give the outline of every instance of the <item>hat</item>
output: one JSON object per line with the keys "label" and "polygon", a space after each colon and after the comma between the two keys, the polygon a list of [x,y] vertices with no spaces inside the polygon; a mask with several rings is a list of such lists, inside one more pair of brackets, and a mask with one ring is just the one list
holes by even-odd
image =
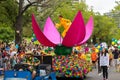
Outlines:
{"label": "hat", "polygon": [[32,52],[33,51],[28,51],[24,53],[27,55],[33,55]]}

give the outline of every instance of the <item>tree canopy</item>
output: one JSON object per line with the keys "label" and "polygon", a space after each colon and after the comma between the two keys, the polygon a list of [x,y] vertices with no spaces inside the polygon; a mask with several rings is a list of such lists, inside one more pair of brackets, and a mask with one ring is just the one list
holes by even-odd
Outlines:
{"label": "tree canopy", "polygon": [[[23,31],[21,35],[25,36],[26,37],[30,37],[32,34],[33,33],[31,27],[31,14],[34,13],[36,17],[37,20],[43,29],[43,27],[44,23],[47,17],[50,16],[54,22],[55,23],[59,23],[59,17],[60,15],[67,19],[71,20],[71,21],[73,20],[75,15],[78,11],[79,9],[82,13],[86,24],[91,14],[94,18],[94,31],[92,37],[91,36],[91,40],[92,38],[94,43],[99,42],[105,41],[108,42],[114,37],[115,38],[119,38],[119,36],[120,32],[117,26],[119,25],[116,22],[117,17],[109,17],[105,15],[102,15],[98,13],[93,12],[93,10],[89,8],[87,4],[84,1],[79,3],[73,3],[72,0],[48,0],[48,1],[44,3],[40,2],[35,2],[37,3],[33,4],[35,0],[32,2],[29,1],[31,0],[26,0],[29,2],[27,3],[23,1],[25,0],[22,0],[24,4],[22,4],[23,6],[23,20],[22,18],[23,23],[21,24],[23,24],[21,28]],[[0,22],[0,34],[1,32],[0,39],[3,40],[7,40],[5,39],[12,40],[13,40],[15,35],[15,28],[14,24],[16,23],[17,15],[18,17],[19,9],[18,0],[5,0],[1,1],[0,2],[0,17],[1,15]],[[119,10],[120,12],[120,3],[119,1],[115,3],[118,5],[112,10],[112,14],[113,13],[118,13]],[[42,1],[44,0],[39,0]],[[117,15],[119,14],[115,14]],[[19,23],[19,20],[18,21]],[[19,25],[18,26],[19,28]]]}

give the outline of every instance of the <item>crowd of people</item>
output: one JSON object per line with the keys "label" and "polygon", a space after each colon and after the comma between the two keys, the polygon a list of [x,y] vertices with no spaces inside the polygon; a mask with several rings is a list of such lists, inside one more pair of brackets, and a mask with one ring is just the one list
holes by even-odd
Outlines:
{"label": "crowd of people", "polygon": [[[35,61],[37,62],[32,62],[34,63],[38,62],[38,66],[40,63],[40,61],[36,59],[37,60],[30,60],[30,57],[28,60],[28,56],[31,55],[48,55],[55,56],[54,58],[53,56],[54,60],[56,59],[56,55],[55,55],[54,50],[53,48],[49,48],[41,45],[42,44],[34,44],[33,42],[29,42],[28,44],[27,40],[23,40],[21,44],[17,45],[16,46],[14,42],[8,43],[0,42],[0,70],[10,70],[15,68],[13,67],[17,64],[21,64],[26,63],[32,64],[33,63],[31,62],[27,62],[27,60],[31,61]],[[115,64],[115,68],[117,72],[120,72],[120,52],[117,46],[110,46],[106,48],[103,47],[102,50],[96,51],[96,47],[94,45],[90,46],[89,45],[87,46],[83,45],[85,46],[81,46],[73,48],[73,51],[71,55],[68,55],[71,57],[70,58],[74,56],[77,54],[77,58],[75,59],[79,59],[81,60],[76,61],[74,62],[77,62],[79,64],[79,61],[80,61],[81,64],[81,61],[86,61],[89,65],[90,63],[92,68],[96,68],[97,66],[96,64],[98,63],[98,73],[99,73],[103,72],[103,76],[104,80],[107,80],[108,78],[108,69],[110,66],[114,66]],[[37,73],[32,70],[32,71],[35,75]],[[68,57],[66,58],[64,58],[65,60],[62,61],[65,61]],[[58,59],[61,60],[63,59],[63,58],[62,56],[62,59]],[[53,61],[54,62],[53,64],[57,62]],[[68,63],[71,63],[70,60]],[[78,67],[80,66],[78,64]],[[71,75],[66,75],[69,76]],[[73,64],[72,66],[74,66]],[[55,65],[54,67],[56,67]],[[61,72],[63,72],[62,70]],[[65,63],[67,64],[66,62]]]}
{"label": "crowd of people", "polygon": [[[40,60],[37,58],[33,56],[36,55],[46,55],[46,51],[45,53],[46,48],[40,45],[36,44],[36,45],[32,43],[34,42],[27,43],[26,39],[25,41],[24,39],[22,43],[23,44],[17,45],[16,46],[14,42],[8,43],[1,42],[0,45],[0,70],[2,71],[11,70],[20,69],[18,70],[23,70],[23,67],[22,65],[22,67],[18,66],[16,67],[17,64],[25,64],[29,66],[25,66],[28,68],[24,68],[25,69],[29,70],[32,74],[33,78],[36,74],[36,65],[37,67],[40,63]],[[49,55],[49,51],[47,54]]]}

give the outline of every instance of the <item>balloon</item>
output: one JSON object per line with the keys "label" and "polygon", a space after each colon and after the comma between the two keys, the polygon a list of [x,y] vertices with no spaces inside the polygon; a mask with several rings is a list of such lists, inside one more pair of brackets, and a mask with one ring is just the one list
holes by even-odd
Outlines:
{"label": "balloon", "polygon": [[102,51],[103,48],[102,47],[98,50]]}
{"label": "balloon", "polygon": [[37,39],[38,38],[34,37],[34,41],[37,41]]}
{"label": "balloon", "polygon": [[115,42],[112,42],[112,45],[115,45]]}
{"label": "balloon", "polygon": [[106,42],[103,42],[101,43],[102,47],[107,48],[108,48],[108,46]]}
{"label": "balloon", "polygon": [[100,50],[96,49],[95,52],[98,53],[99,51]]}
{"label": "balloon", "polygon": [[119,44],[118,49],[120,49],[120,45]]}
{"label": "balloon", "polygon": [[117,39],[116,38],[115,43],[117,43]]}
{"label": "balloon", "polygon": [[100,47],[101,46],[96,47],[99,49]]}
{"label": "balloon", "polygon": [[120,44],[120,40],[118,40],[117,43]]}
{"label": "balloon", "polygon": [[99,44],[95,44],[95,47],[99,46],[97,45]]}
{"label": "balloon", "polygon": [[112,41],[115,41],[115,38],[112,38]]}
{"label": "balloon", "polygon": [[34,37],[35,37],[35,34],[31,35]]}

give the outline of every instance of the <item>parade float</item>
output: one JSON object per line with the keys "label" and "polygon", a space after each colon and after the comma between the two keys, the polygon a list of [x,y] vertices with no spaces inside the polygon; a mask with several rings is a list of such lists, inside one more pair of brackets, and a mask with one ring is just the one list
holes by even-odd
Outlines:
{"label": "parade float", "polygon": [[[42,32],[41,30],[35,19],[35,17],[36,16],[32,15],[32,25],[34,33],[35,34],[37,39],[43,46],[52,47],[54,48],[54,53],[57,55],[53,57],[52,62],[52,67],[54,72],[56,72],[57,76],[60,77],[82,77],[87,74],[87,73],[91,71],[91,67],[90,63],[85,60],[82,59],[78,57],[78,54],[71,54],[73,51],[73,47],[79,46],[83,44],[89,39],[92,34],[93,28],[93,19],[92,15],[85,26],[84,21],[84,20],[81,12],[79,10],[73,21],[72,23],[70,20],[62,18],[61,17],[60,22],[59,24],[57,23],[55,28],[55,26],[52,21],[50,17],[48,17],[44,26],[44,28]],[[62,25],[64,28],[64,30],[61,35],[58,31],[59,30],[56,30]],[[62,74],[64,75],[59,75]],[[56,28],[57,26],[57,29]]]}

